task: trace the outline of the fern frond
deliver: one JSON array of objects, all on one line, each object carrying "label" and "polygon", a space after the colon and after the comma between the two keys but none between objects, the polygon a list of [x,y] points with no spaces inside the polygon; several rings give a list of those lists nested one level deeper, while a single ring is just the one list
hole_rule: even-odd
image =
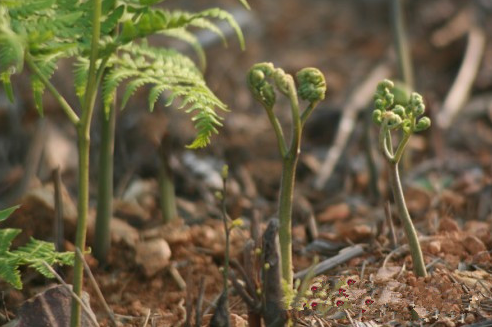
[{"label": "fern frond", "polygon": [[2,255],[0,258],[0,279],[4,280],[13,286],[17,289],[22,289],[22,284],[21,279],[20,272],[18,268],[18,257],[9,255],[7,256]]},{"label": "fern frond", "polygon": [[0,229],[0,255],[4,255],[10,247],[12,241],[20,232],[21,234],[21,230],[19,229],[5,228],[7,229]]},{"label": "fern frond", "polygon": [[[40,116],[43,117],[44,114],[43,111],[42,97],[44,93],[45,87],[44,83],[41,81],[39,76],[33,74],[30,77],[31,81],[31,85],[33,92],[36,108]],[[57,67],[55,61],[41,61],[36,63],[40,73],[47,79],[49,80],[55,71]]]},{"label": "fern frond", "polygon": [[244,38],[240,28],[233,16],[226,11],[219,8],[213,8],[196,13],[192,13],[184,11],[171,11],[146,7],[142,8],[128,6],[128,12],[133,12],[133,17],[123,23],[123,27],[119,37],[119,41],[124,44],[149,35],[172,29],[185,28],[189,26],[194,26],[209,29],[223,38],[223,32],[213,23],[208,19],[212,18],[226,21],[235,31],[242,49],[244,49]]},{"label": "fern frond", "polygon": [[16,205],[6,209],[0,210],[0,222],[6,219],[16,210],[20,207],[20,205]]},{"label": "fern frond", "polygon": [[14,97],[13,90],[10,78],[10,73],[8,72],[2,72],[4,73],[0,73],[0,80],[2,81],[3,87],[8,99],[12,104],[14,101]]},{"label": "fern frond", "polygon": [[103,85],[103,98],[105,103],[109,105],[114,97],[115,91],[121,83],[127,82],[123,96],[121,107],[125,106],[128,100],[137,89],[145,85],[151,85],[148,99],[151,112],[157,100],[163,92],[169,92],[168,100],[166,105],[171,105],[177,97],[183,99],[178,109],[190,106],[188,113],[194,114],[193,121],[198,134],[190,147],[203,147],[208,144],[213,133],[217,133],[217,128],[221,126],[221,119],[215,110],[227,110],[226,106],[221,102],[207,86],[201,72],[189,58],[173,50],[153,48],[145,45],[133,44],[119,51],[119,56],[112,59],[114,65],[106,76]]},{"label": "fern frond", "polygon": [[196,36],[192,33],[188,31],[184,28],[176,28],[162,31],[161,34],[178,39],[187,43],[191,46],[197,55],[198,56],[200,68],[201,68],[203,72],[206,68],[206,56],[204,51]]},{"label": "fern frond", "polygon": [[74,252],[55,252],[55,244],[31,238],[29,242],[24,246],[12,252],[19,257],[19,265],[27,265],[40,273],[46,277],[53,278],[54,276],[46,267],[43,262],[47,263],[51,266],[56,264],[69,265],[74,265]]}]

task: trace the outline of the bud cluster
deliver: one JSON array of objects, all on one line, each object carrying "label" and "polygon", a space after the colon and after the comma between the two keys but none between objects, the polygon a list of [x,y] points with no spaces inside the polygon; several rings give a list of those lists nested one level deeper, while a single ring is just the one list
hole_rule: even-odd
[{"label": "bud cluster", "polygon": [[385,123],[387,128],[391,130],[401,128],[405,134],[410,134],[416,132],[420,132],[430,127],[431,123],[430,119],[427,117],[421,117],[425,111],[425,107],[422,96],[420,94],[413,92],[410,97],[409,101],[405,104],[395,104],[395,100],[394,85],[392,81],[388,80],[384,80],[378,84],[374,98],[374,106],[375,108],[372,115],[373,121],[378,125]]}]

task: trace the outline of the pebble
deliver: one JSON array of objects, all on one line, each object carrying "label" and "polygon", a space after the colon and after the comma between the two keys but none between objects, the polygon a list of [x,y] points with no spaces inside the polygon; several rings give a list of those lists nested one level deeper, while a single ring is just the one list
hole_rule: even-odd
[{"label": "pebble", "polygon": [[441,251],[441,243],[438,241],[431,241],[428,246],[428,250],[431,254],[436,255]]},{"label": "pebble", "polygon": [[144,241],[139,242],[136,247],[136,257],[135,259],[136,263],[141,265],[146,276],[151,277],[161,270],[167,267],[169,264],[172,253],[170,248],[167,242],[163,238]]},{"label": "pebble", "polygon": [[470,254],[474,255],[480,252],[485,251],[486,251],[486,248],[483,242],[475,236],[467,236],[464,241],[463,244],[466,249]]}]

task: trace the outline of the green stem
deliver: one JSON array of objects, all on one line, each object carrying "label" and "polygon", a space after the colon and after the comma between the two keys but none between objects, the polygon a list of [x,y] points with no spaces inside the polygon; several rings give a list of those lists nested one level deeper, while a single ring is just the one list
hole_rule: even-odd
[{"label": "green stem", "polygon": [[[177,213],[175,197],[175,190],[172,172],[171,168],[169,164],[169,159],[167,153],[164,148],[166,146],[162,144],[161,147],[161,162],[159,172],[159,188],[160,192],[159,196],[160,200],[161,214],[164,223],[167,223],[173,220],[177,217]],[[163,142],[167,142],[163,138]]]},{"label": "green stem", "polygon": [[[88,79],[83,105],[82,117],[77,127],[79,158],[79,173],[78,216],[75,245],[83,254],[85,250],[87,225],[87,219],[89,203],[89,160],[90,138],[90,126],[97,90],[96,62],[98,58],[98,48],[100,36],[101,4],[101,0],[93,0],[92,34],[90,60]],[[76,255],[74,267],[73,288],[74,293],[80,297],[81,295],[83,279],[83,263],[80,257]],[[76,301],[72,301],[71,316],[70,327],[79,327],[81,322],[81,307]]]},{"label": "green stem", "polygon": [[411,54],[409,48],[406,34],[405,29],[403,7],[403,0],[392,0],[391,7],[392,5],[392,13],[391,13],[396,50],[398,59],[398,64],[401,76],[403,80],[408,87],[413,90],[414,88],[414,79],[412,66],[411,59]]},{"label": "green stem", "polygon": [[224,292],[225,300],[224,307],[227,312],[227,326],[229,326],[228,299],[228,285],[229,267],[230,245],[230,234],[231,230],[228,227],[228,217],[226,209],[227,180],[227,178],[223,177],[223,190],[221,202],[221,209],[224,227],[225,233],[225,250],[224,267],[223,274]]},{"label": "green stem", "polygon": [[408,134],[405,133],[402,140],[400,142],[395,153],[393,161],[397,165],[400,161],[402,157],[406,146],[408,142],[411,135],[410,133]]},{"label": "green stem", "polygon": [[400,218],[402,222],[408,240],[413,263],[415,274],[420,277],[425,277],[427,274],[421,248],[419,243],[417,234],[406,206],[403,192],[399,176],[398,165],[397,163],[389,163],[390,171],[390,181],[393,193],[394,199],[396,203]]},{"label": "green stem", "polygon": [[289,87],[289,94],[292,116],[292,135],[290,147],[283,159],[283,168],[280,188],[279,211],[279,236],[281,256],[282,266],[282,279],[286,282],[290,290],[293,286],[292,244],[292,211],[296,169],[299,155],[302,129],[298,100],[296,91],[294,86]]},{"label": "green stem", "polygon": [[75,112],[62,95],[58,91],[50,81],[42,74],[37,66],[31,56],[27,52],[25,59],[27,64],[33,73],[37,76],[50,92],[54,96],[55,100],[59,103],[62,109],[65,113],[71,122],[76,126],[79,124],[79,118]]},{"label": "green stem", "polygon": [[282,157],[284,157],[288,151],[287,148],[282,128],[277,118],[274,114],[273,112],[273,108],[265,108],[269,119],[274,129],[277,138],[278,144],[279,149]]},{"label": "green stem", "polygon": [[298,157],[288,155],[283,161],[282,175],[280,188],[279,211],[279,236],[281,256],[282,272],[282,278],[292,289],[293,281],[292,249],[292,210],[293,196],[295,181],[295,174]]},{"label": "green stem", "polygon": [[318,102],[313,102],[312,104],[311,102],[304,112],[301,115],[301,125],[304,126],[307,120],[314,110],[318,104]]},{"label": "green stem", "polygon": [[394,157],[392,153],[391,136],[390,132],[386,126],[387,121],[385,120],[384,119],[381,126],[378,141],[379,139],[379,147],[388,162],[393,162]]},{"label": "green stem", "polygon": [[[81,253],[85,251],[87,220],[89,201],[89,158],[90,138],[84,133],[84,129],[81,125],[77,130],[78,134],[79,169],[78,178],[79,176],[78,199],[78,216],[76,234],[75,246],[80,249]],[[82,289],[83,275],[83,264],[80,258],[76,256],[74,265],[73,288],[74,293],[80,297]],[[71,322],[70,327],[79,327],[81,320],[81,308],[77,301],[72,301]]]},{"label": "green stem", "polygon": [[103,110],[101,113],[101,123],[102,127],[101,136],[101,144],[99,152],[98,186],[97,201],[97,208],[95,232],[94,255],[100,264],[105,264],[111,244],[110,231],[110,223],[113,211],[113,179],[114,145],[115,126],[116,116],[116,102],[111,105],[108,118]]}]

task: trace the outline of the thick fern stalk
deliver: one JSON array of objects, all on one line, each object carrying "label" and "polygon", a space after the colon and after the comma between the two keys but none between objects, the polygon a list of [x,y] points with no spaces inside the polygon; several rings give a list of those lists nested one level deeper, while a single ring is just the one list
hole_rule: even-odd
[{"label": "thick fern stalk", "polygon": [[[97,90],[97,71],[96,62],[98,57],[101,22],[101,0],[93,0],[92,34],[89,71],[83,104],[83,108],[81,120],[77,127],[78,140],[79,162],[78,215],[75,245],[83,254],[85,252],[88,212],[89,206],[89,161],[90,139],[90,128]],[[73,287],[74,293],[80,297],[81,296],[83,280],[83,263],[80,257],[76,256],[74,268]],[[71,317],[70,324],[71,327],[79,327],[81,322],[81,305],[75,301],[72,301]]]}]

